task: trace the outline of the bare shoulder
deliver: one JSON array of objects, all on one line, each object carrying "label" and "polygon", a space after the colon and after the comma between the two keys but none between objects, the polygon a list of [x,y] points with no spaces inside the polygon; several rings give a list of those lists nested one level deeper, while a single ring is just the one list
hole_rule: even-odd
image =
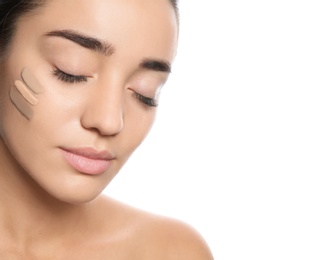
[{"label": "bare shoulder", "polygon": [[124,227],[128,226],[128,234],[129,234],[126,245],[131,249],[132,248],[134,259],[143,259],[186,260],[212,260],[213,257],[208,246],[202,236],[191,226],[181,221],[174,219],[153,214],[131,207],[119,202],[114,201],[110,201],[111,205],[114,204],[120,212],[119,215],[122,216]]},{"label": "bare shoulder", "polygon": [[152,242],[153,253],[157,253],[157,258],[162,255],[162,259],[195,260],[208,260],[213,258],[207,244],[201,235],[191,226],[181,221],[169,218],[154,215],[149,217],[150,221],[144,225],[147,235],[145,238],[144,242],[147,240]]}]

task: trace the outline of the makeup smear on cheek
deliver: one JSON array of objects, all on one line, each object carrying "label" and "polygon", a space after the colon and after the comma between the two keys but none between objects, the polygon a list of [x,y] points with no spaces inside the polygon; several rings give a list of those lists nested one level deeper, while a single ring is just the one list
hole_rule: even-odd
[{"label": "makeup smear on cheek", "polygon": [[36,105],[38,103],[38,99],[34,96],[28,88],[22,81],[18,80],[15,81],[15,86],[16,88],[24,98],[24,99],[32,105]]},{"label": "makeup smear on cheek", "polygon": [[33,111],[32,107],[38,104],[39,101],[35,95],[41,93],[42,89],[41,85],[35,77],[30,70],[25,68],[22,72],[21,75],[22,80],[16,80],[13,87],[11,87],[10,92],[10,96],[11,100],[17,109],[26,119],[31,120],[33,116]]},{"label": "makeup smear on cheek", "polygon": [[33,111],[32,109],[21,94],[18,91],[15,87],[11,87],[10,92],[10,97],[12,102],[19,112],[29,120],[31,120],[33,115]]},{"label": "makeup smear on cheek", "polygon": [[21,74],[22,79],[23,79],[26,84],[30,89],[31,90],[36,94],[40,94],[41,93],[43,88],[37,79],[29,69],[25,68],[24,68]]}]

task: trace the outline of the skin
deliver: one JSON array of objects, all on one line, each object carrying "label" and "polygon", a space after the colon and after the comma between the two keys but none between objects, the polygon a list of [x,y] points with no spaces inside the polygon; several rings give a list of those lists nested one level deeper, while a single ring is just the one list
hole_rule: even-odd
[{"label": "skin", "polygon": [[[213,259],[206,244],[197,232],[185,224],[135,209],[106,197],[100,194],[147,135],[155,118],[156,108],[146,105],[136,98],[134,92],[150,98],[157,98],[161,87],[167,79],[169,73],[141,67],[144,59],[172,63],[176,53],[177,37],[177,24],[174,11],[167,0],[112,0],[108,1],[94,0],[90,6],[89,0],[51,0],[47,5],[24,17],[17,23],[17,30],[5,61],[1,63],[0,124],[1,137],[0,144],[0,259],[196,259]],[[77,171],[63,159],[61,147],[77,148],[88,147],[109,152],[113,157],[107,171],[96,175],[85,174]],[[10,98],[10,90],[20,78],[26,67],[42,90],[37,96],[38,103],[33,105],[25,101],[33,116],[29,119],[21,113]],[[70,30],[105,41],[110,46],[105,54],[81,46],[70,40],[47,33],[58,30]],[[82,76],[88,79],[73,83],[62,82],[53,71],[58,68],[66,73]]]},{"label": "skin", "polygon": [[16,88],[24,98],[26,101],[32,105],[36,105],[38,102],[37,98],[30,92],[28,87],[22,81],[18,80],[15,81],[15,86]]},{"label": "skin", "polygon": [[25,68],[22,70],[21,77],[24,84],[31,92],[35,94],[39,94],[41,93],[43,88],[41,85],[30,70],[27,68]]},{"label": "skin", "polygon": [[16,80],[13,87],[11,87],[10,92],[10,98],[12,102],[17,109],[26,119],[31,120],[33,116],[33,110],[29,104],[34,105],[38,104],[38,98],[33,94],[39,94],[43,90],[41,85],[29,69],[24,68],[21,74],[22,80]]}]

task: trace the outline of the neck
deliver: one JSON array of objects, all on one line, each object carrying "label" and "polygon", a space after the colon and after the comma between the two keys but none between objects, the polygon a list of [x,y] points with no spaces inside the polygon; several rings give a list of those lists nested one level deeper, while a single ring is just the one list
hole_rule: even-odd
[{"label": "neck", "polygon": [[19,243],[27,243],[27,241],[33,239],[34,241],[38,239],[61,238],[66,234],[67,235],[78,232],[81,226],[85,225],[85,220],[89,211],[95,202],[78,205],[74,205],[62,202],[54,198],[39,186],[19,164],[8,149],[1,139],[0,144],[0,163],[1,167],[0,172],[0,228],[2,232],[1,236],[5,236]]}]

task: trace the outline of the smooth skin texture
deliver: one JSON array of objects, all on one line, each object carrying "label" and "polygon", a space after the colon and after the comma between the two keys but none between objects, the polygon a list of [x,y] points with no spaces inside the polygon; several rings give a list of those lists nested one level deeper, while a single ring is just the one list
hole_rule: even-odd
[{"label": "smooth skin texture", "polygon": [[[0,113],[0,191],[0,259],[79,259],[188,259],[213,259],[207,246],[199,234],[186,224],[138,210],[106,197],[100,194],[146,136],[154,120],[156,109],[151,99],[157,99],[161,87],[168,78],[168,64],[173,62],[176,52],[178,27],[174,11],[168,0],[95,0],[91,3],[87,0],[52,0],[43,7],[20,19],[7,58],[1,64]],[[79,172],[65,161],[62,154],[62,148],[86,148],[109,152],[112,156],[108,170],[100,174],[92,175]],[[32,107],[33,117],[29,120],[20,113],[10,99],[10,90],[25,68],[27,68],[42,86],[42,92],[37,96],[38,104]],[[105,53],[98,45],[94,50],[62,35],[62,31],[94,38],[106,43]]]},{"label": "smooth skin texture", "polygon": [[31,93],[29,89],[22,81],[18,80],[16,80],[14,85],[15,85],[16,88],[24,98],[26,101],[32,105],[37,105],[38,101],[36,97]]},{"label": "smooth skin texture", "polygon": [[24,68],[22,71],[21,76],[22,79],[24,84],[35,94],[39,94],[42,92],[42,88],[43,88],[41,85],[30,70],[28,68]]}]

